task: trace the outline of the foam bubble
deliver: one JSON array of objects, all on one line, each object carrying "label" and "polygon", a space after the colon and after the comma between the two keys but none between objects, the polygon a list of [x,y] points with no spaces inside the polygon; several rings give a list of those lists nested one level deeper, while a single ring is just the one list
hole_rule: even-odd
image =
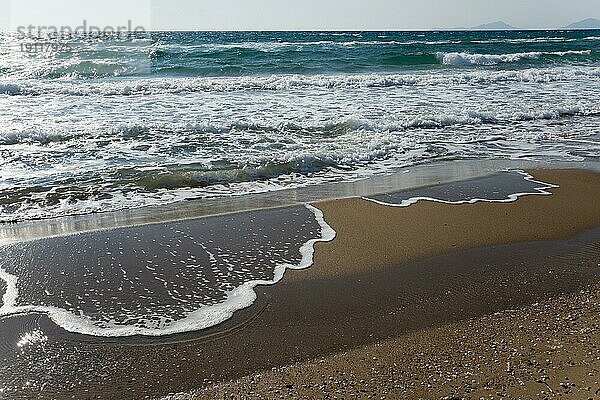
[{"label": "foam bubble", "polygon": [[6,286],[5,292],[2,299],[3,301],[2,305],[0,308],[0,316],[12,314],[16,312],[17,308],[16,304],[18,295],[17,283],[18,279],[17,277],[9,273],[0,267],[0,279],[4,281]]},{"label": "foam bubble", "polygon": [[[500,176],[501,179],[507,178],[514,174],[519,177],[525,182],[531,184],[528,190],[512,193],[512,186],[518,186],[518,182],[503,189],[508,192],[502,192],[495,187],[495,176],[475,179],[477,185],[472,184],[475,182],[467,182],[473,189],[473,193],[481,192],[486,190],[485,186],[489,186],[488,191],[496,196],[494,197],[486,197],[468,196],[463,188],[456,195],[465,199],[453,200],[439,196],[410,196],[402,192],[376,196],[363,197],[363,199],[385,206],[400,207],[408,207],[420,201],[429,201],[453,205],[468,204],[472,204],[480,202],[505,203],[517,201],[520,197],[532,195],[540,195],[547,196],[553,194],[547,189],[558,188],[558,185],[543,182],[535,180],[533,176],[523,171],[507,171],[505,176]],[[448,184],[443,186],[452,187],[453,184]]]},{"label": "foam bubble", "polygon": [[[40,305],[32,304],[18,305],[19,299],[32,297],[30,293],[18,293],[17,277],[0,268],[0,279],[4,280],[9,288],[4,297],[4,304],[0,310],[0,316],[7,316],[17,313],[45,313],[58,325],[69,331],[89,335],[108,337],[131,336],[135,335],[158,336],[201,330],[218,324],[230,318],[236,311],[250,306],[256,299],[255,287],[259,285],[271,285],[280,281],[287,269],[302,269],[310,267],[313,263],[314,245],[318,242],[332,241],[336,232],[326,223],[322,212],[311,205],[304,205],[313,216],[320,229],[318,236],[303,243],[299,249],[300,260],[297,264],[277,259],[272,279],[256,279],[245,282],[225,293],[222,300],[213,304],[204,305],[188,313],[182,318],[172,321],[165,321],[152,328],[146,322],[134,324],[129,323],[127,318],[117,321],[113,319],[99,321],[75,309],[69,310],[64,308],[46,304]],[[67,307],[76,307],[68,301],[72,296],[63,298],[59,296],[56,300],[64,301]],[[58,293],[50,293],[47,288],[43,297],[53,299]],[[100,269],[91,278],[100,279],[105,271]],[[176,245],[172,249],[173,254],[179,252]],[[215,256],[208,252],[211,259],[216,262]],[[184,231],[176,231],[178,235],[185,235]],[[95,290],[91,289],[86,293],[93,295]],[[120,311],[126,313],[125,304]],[[85,273],[85,269],[80,268],[79,273]],[[76,296],[82,299],[84,292]],[[6,264],[15,260],[4,260]],[[253,216],[245,215],[251,221]],[[115,255],[107,253],[107,258]],[[240,269],[240,265],[230,267]],[[171,246],[168,242],[162,245]],[[112,288],[114,292],[119,288]],[[285,224],[286,220],[279,223]]]}]

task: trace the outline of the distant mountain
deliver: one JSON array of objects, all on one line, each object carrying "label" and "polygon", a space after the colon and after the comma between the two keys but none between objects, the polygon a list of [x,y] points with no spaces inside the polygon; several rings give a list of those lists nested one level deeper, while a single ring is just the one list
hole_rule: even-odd
[{"label": "distant mountain", "polygon": [[484,24],[471,28],[473,30],[514,30],[518,29],[502,21],[495,21],[497,22],[493,22],[485,24]]},{"label": "distant mountain", "polygon": [[[449,30],[465,31],[490,31],[517,30],[521,29],[510,25],[503,21],[494,22],[483,24],[472,28],[458,27]],[[592,18],[588,18],[581,21],[573,23],[563,28],[557,28],[555,29],[578,30],[591,30],[600,29],[600,19]],[[449,29],[437,29],[440,30],[447,30]]]},{"label": "distant mountain", "polygon": [[574,30],[579,29],[585,30],[586,29],[600,29],[600,20],[598,19],[593,18],[589,18],[578,22],[576,22],[565,27],[565,29],[570,29]]}]

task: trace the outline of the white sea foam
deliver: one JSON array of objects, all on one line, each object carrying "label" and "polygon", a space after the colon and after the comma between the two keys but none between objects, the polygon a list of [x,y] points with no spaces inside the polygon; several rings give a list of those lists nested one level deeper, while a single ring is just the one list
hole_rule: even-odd
[{"label": "white sea foam", "polygon": [[277,284],[282,278],[287,269],[307,269],[313,264],[314,250],[315,244],[319,242],[328,242],[335,238],[336,233],[324,219],[323,213],[319,209],[307,204],[307,208],[314,213],[315,218],[321,228],[320,237],[310,240],[303,244],[299,250],[302,256],[301,261],[297,265],[282,263],[276,266],[273,280],[254,280],[243,284],[228,293],[225,301],[214,305],[202,307],[183,318],[157,329],[144,328],[137,326],[120,325],[115,323],[103,323],[101,327],[92,319],[82,314],[74,314],[64,309],[51,306],[26,305],[22,306],[17,305],[18,296],[17,277],[0,268],[0,278],[6,282],[8,288],[3,298],[4,304],[0,310],[0,318],[18,313],[45,313],[58,325],[64,329],[71,332],[102,337],[119,337],[139,335],[148,336],[162,336],[205,329],[223,322],[232,317],[235,312],[253,304],[257,297],[254,290],[256,286]]},{"label": "white sea foam", "polygon": [[[278,121],[271,125],[260,123],[235,122],[225,123],[209,122],[160,125],[132,125],[122,124],[109,129],[92,127],[78,132],[71,129],[63,129],[59,126],[54,126],[44,130],[33,129],[17,130],[13,129],[7,130],[0,129],[0,145],[33,144],[43,145],[82,139],[99,139],[104,134],[108,140],[117,137],[132,140],[144,140],[144,136],[155,136],[163,132],[185,135],[192,133],[199,133],[219,135],[258,131],[266,133],[281,134],[295,133],[300,134],[338,135],[365,132],[401,132],[409,130],[441,128],[459,125],[474,125],[557,119],[575,116],[595,116],[600,114],[600,106],[594,107],[582,104],[562,107],[553,107],[528,111],[516,110],[512,112],[499,113],[471,110],[463,110],[456,114],[449,113],[434,115],[424,115],[393,121],[374,121],[357,116],[333,121],[326,121],[321,124],[315,124],[311,121],[294,123]],[[289,154],[281,162],[306,165],[318,160],[326,164],[334,164],[339,162],[339,157],[325,154],[309,154],[302,152]],[[255,162],[264,164],[273,161],[269,154],[265,154],[266,158],[254,159]],[[363,160],[371,160],[375,157],[365,156]],[[347,157],[352,155],[346,154],[341,157]]]},{"label": "white sea foam", "polygon": [[60,142],[70,137],[70,135],[64,135],[58,132],[53,133],[31,129],[21,130],[23,131],[13,130],[0,133],[0,145],[11,145],[23,143],[30,143],[47,144],[53,142]]},{"label": "white sea foam", "polygon": [[[350,181],[381,173],[392,172],[394,168],[446,157],[497,157],[578,161],[597,155],[599,144],[591,140],[574,142],[575,138],[586,140],[600,113],[600,105],[578,101],[544,107],[493,109],[447,109],[434,114],[426,112],[394,119],[375,120],[357,116],[330,120],[305,120],[290,124],[276,118],[260,120],[253,123],[218,120],[209,122],[187,123],[125,124],[115,127],[93,126],[77,132],[68,125],[16,131],[0,131],[0,145],[5,152],[6,167],[1,169],[0,190],[5,199],[0,206],[0,221],[8,222],[111,211],[177,203],[185,200],[247,195],[339,181]],[[579,134],[568,138],[547,132],[548,121],[560,120],[578,123]],[[68,154],[74,154],[75,161],[56,163],[51,157],[63,150]],[[190,152],[171,155],[173,150],[191,142]],[[229,151],[225,158],[211,148],[225,146]],[[39,160],[38,164],[51,163],[43,170],[32,166],[32,160]],[[120,164],[123,159],[132,160],[132,166]],[[212,147],[204,148],[196,144],[210,142]],[[12,190],[16,184],[24,190]]]},{"label": "white sea foam", "polygon": [[550,42],[554,43],[559,42],[572,42],[577,41],[577,39],[562,37],[537,37],[535,38],[499,38],[483,40],[472,40],[471,43],[485,44],[506,43],[546,43]]},{"label": "white sea foam", "polygon": [[504,54],[482,54],[459,52],[455,52],[445,53],[441,52],[437,53],[437,57],[440,62],[445,65],[461,66],[470,65],[494,65],[502,63],[508,63],[517,62],[526,59],[537,59],[543,56],[550,56],[563,57],[569,55],[587,55],[591,54],[591,50],[584,50],[580,51],[543,52],[528,52]]},{"label": "white sea foam", "polygon": [[435,45],[458,44],[463,42],[459,40],[442,40],[436,41],[416,40],[404,41],[390,40],[388,41],[358,41],[336,42],[337,45],[346,47],[363,46],[404,46],[417,45],[421,44],[434,46]]},{"label": "white sea foam", "polygon": [[522,175],[525,180],[541,186],[534,188],[534,191],[530,192],[511,193],[504,199],[496,199],[476,198],[467,200],[455,201],[449,201],[437,198],[427,197],[414,197],[406,199],[399,203],[394,203],[386,202],[368,197],[363,197],[363,199],[381,205],[395,207],[408,207],[420,201],[428,201],[453,205],[472,204],[480,202],[501,203],[508,203],[517,201],[520,197],[534,195],[539,195],[548,196],[553,194],[547,190],[560,187],[558,185],[542,182],[537,180],[531,175],[523,171],[512,171]]},{"label": "white sea foam", "polygon": [[[595,79],[600,77],[600,67],[557,67],[555,68],[536,68],[508,71],[464,71],[448,73],[367,74],[335,75],[282,75],[229,77],[128,79],[117,81],[89,82],[64,80],[58,81],[38,81],[26,80],[0,81],[0,95],[14,95],[41,96],[57,95],[72,96],[142,96],[168,94],[182,94],[202,92],[271,91],[283,91],[313,89],[328,89],[391,88],[395,87],[470,84],[489,84],[509,82],[530,82],[539,83],[585,79]],[[438,58],[441,63],[449,65],[489,65],[537,57],[541,53],[520,53],[509,55],[493,55],[458,53],[439,53]]]},{"label": "white sea foam", "polygon": [[0,280],[3,280],[5,282],[6,286],[5,292],[3,296],[3,304],[0,308],[0,316],[5,315],[9,315],[17,312],[17,308],[16,304],[18,295],[17,283],[18,279],[17,277],[11,274],[0,268]]}]

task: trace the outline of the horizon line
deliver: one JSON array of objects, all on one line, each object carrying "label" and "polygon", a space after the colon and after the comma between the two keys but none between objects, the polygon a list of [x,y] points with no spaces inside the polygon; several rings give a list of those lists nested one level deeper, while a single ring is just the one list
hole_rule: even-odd
[{"label": "horizon line", "polygon": [[[600,30],[600,28],[569,28],[565,27],[547,28],[522,28],[514,27],[506,29],[465,28],[458,27],[456,28],[357,28],[307,29],[150,29],[136,32],[138,33],[181,32],[204,32],[208,33],[213,32],[476,32],[531,31],[591,31]],[[20,33],[15,29],[0,29],[0,32],[7,33]],[[120,33],[134,33],[134,31],[123,31]],[[80,33],[92,33],[90,32],[79,32]],[[71,32],[76,34],[77,32]]]}]

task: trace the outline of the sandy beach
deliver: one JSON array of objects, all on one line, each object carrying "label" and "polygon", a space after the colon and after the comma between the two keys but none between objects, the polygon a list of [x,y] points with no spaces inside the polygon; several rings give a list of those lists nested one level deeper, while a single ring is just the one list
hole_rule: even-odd
[{"label": "sandy beach", "polygon": [[[347,352],[309,362],[258,373],[232,382],[218,385],[199,392],[194,398],[201,399],[224,398],[356,398],[421,399],[489,399],[495,398],[520,399],[597,399],[600,395],[600,298],[597,285],[580,292],[548,300],[516,310],[500,312],[489,316],[417,331]],[[173,396],[172,399],[186,399],[190,396]]]},{"label": "sandy beach", "polygon": [[[600,264],[600,246],[597,228],[589,232],[590,243],[558,249],[570,241],[547,242],[567,237],[600,224],[599,182],[597,174],[571,171],[532,171],[533,176],[543,181],[560,183],[550,198],[528,197],[511,204],[484,203],[456,206],[451,210],[445,205],[423,202],[404,209],[386,208],[357,198],[318,204],[338,233],[335,243],[320,245],[315,267],[302,277],[295,273],[290,279],[338,279],[342,276],[355,276],[357,270],[374,272],[403,264],[404,276],[411,284],[388,278],[404,296],[413,289],[411,302],[392,311],[376,302],[368,303],[381,320],[370,320],[373,331],[385,327],[383,313],[411,315],[398,326],[398,333],[427,314],[429,320],[413,331],[392,339],[376,341],[358,349],[300,364],[256,374],[200,392],[195,398],[215,398],[228,395],[232,398],[400,398],[412,399],[544,398],[600,398],[599,296],[597,282]],[[442,253],[447,255],[421,261],[414,271],[406,262]],[[485,274],[479,287],[472,287],[478,273]],[[588,279],[591,286],[568,293]],[[378,292],[388,301],[395,302],[390,292]],[[586,273],[582,269],[572,276],[576,265],[590,268]],[[361,292],[354,292],[356,297],[371,300]],[[377,292],[384,284],[371,283]],[[513,242],[528,242],[520,245],[500,245]],[[577,201],[568,194],[580,193]],[[477,247],[476,251],[457,250]],[[364,321],[367,316],[355,316]]]},{"label": "sandy beach", "polygon": [[[576,170],[531,170],[535,179],[558,185],[549,195],[524,196],[515,202],[453,205],[423,201],[408,207],[392,207],[357,198],[315,203],[338,236],[332,242],[316,244],[314,266],[304,271],[288,271],[281,282],[273,286],[258,286],[256,302],[222,324],[202,331],[164,337],[98,338],[66,332],[43,315],[22,315],[0,320],[0,337],[5,338],[0,356],[0,398],[163,398],[301,398],[597,398],[599,369],[598,324],[600,269],[600,174]],[[39,345],[14,351],[14,342],[30,331],[42,331],[46,338]]]},{"label": "sandy beach", "polygon": [[569,2],[439,0],[307,1],[107,1],[97,2],[0,0],[0,400],[396,399],[401,400],[600,399],[600,19],[600,0],[576,0]]},{"label": "sandy beach", "polygon": [[321,203],[316,204],[325,213],[327,220],[338,233],[335,243],[325,244],[317,254],[315,266],[304,278],[352,273],[356,269],[367,271],[395,266],[408,261],[456,250],[519,242],[562,239],[600,225],[600,187],[598,183],[598,174],[567,170],[553,171],[537,170],[531,174],[543,182],[556,183],[561,187],[551,190],[551,197],[533,196],[522,197],[517,202],[505,204],[481,202],[457,206],[423,201],[406,208],[383,207],[377,204],[357,198]]}]

